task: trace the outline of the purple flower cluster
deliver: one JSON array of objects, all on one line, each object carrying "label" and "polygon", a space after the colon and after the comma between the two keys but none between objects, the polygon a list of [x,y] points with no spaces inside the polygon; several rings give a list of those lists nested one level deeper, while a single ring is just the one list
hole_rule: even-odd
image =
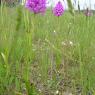
[{"label": "purple flower cluster", "polygon": [[93,15],[93,13],[88,7],[84,13],[86,17],[87,16],[88,17]]},{"label": "purple flower cluster", "polygon": [[89,12],[85,12],[85,16],[87,16],[88,17],[93,15],[93,14],[90,10]]},{"label": "purple flower cluster", "polygon": [[64,8],[61,2],[59,1],[56,5],[53,10],[53,13],[54,15],[59,17],[60,16],[64,13]]},{"label": "purple flower cluster", "polygon": [[[46,9],[46,4],[47,0],[26,0],[25,7],[31,11],[32,12],[34,12],[34,14],[43,13],[41,14],[45,13]],[[64,8],[61,2],[59,1],[56,5],[53,10],[53,13],[54,15],[59,17],[60,16],[64,13]]]},{"label": "purple flower cluster", "polygon": [[29,9],[30,11],[35,13],[36,14],[41,13],[45,13],[46,9],[46,0],[26,0],[25,7]]}]

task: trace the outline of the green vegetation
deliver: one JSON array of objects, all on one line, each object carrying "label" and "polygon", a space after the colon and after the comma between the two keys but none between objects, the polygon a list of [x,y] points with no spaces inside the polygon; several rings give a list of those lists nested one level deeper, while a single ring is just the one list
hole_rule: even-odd
[{"label": "green vegetation", "polygon": [[16,8],[11,8],[3,6],[1,6],[0,9],[0,95],[55,95],[66,95],[63,93],[68,92],[73,94],[71,95],[80,95],[79,93],[81,93],[81,95],[90,95],[89,93],[93,93],[91,95],[95,95],[95,40],[95,16],[93,16],[86,18],[84,14],[82,13],[78,14],[77,12],[73,17],[70,13],[66,12],[65,11],[64,15],[58,18],[56,17],[49,11],[44,15],[34,15],[21,6],[19,6]]}]

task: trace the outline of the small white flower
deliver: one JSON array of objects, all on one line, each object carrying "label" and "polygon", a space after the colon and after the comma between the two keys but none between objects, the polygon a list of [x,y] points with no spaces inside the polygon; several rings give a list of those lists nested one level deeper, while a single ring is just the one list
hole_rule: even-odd
[{"label": "small white flower", "polygon": [[54,32],[55,33],[56,33],[55,29]]},{"label": "small white flower", "polygon": [[65,46],[67,44],[65,42],[61,42],[63,43],[61,44]]},{"label": "small white flower", "polygon": [[37,90],[40,92],[41,92],[41,89]]},{"label": "small white flower", "polygon": [[56,95],[60,93],[59,92],[57,89],[56,94]]},{"label": "small white flower", "polygon": [[72,47],[73,46],[73,42],[71,41],[69,41],[69,43]]},{"label": "small white flower", "polygon": [[39,74],[39,77],[41,77],[41,74]]}]

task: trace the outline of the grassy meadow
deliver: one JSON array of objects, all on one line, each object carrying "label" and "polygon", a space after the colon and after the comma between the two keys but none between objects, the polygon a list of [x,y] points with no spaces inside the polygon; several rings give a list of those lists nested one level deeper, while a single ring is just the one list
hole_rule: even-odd
[{"label": "grassy meadow", "polygon": [[63,16],[59,17],[59,18],[54,16],[50,10],[47,11],[46,14],[42,15],[38,14],[39,15],[35,15],[28,11],[28,10],[21,6],[11,8],[5,6],[1,6],[0,9],[0,95],[95,95],[95,17],[94,15],[90,17],[87,18],[83,13],[77,13],[76,11],[74,17],[73,15],[66,11]]}]

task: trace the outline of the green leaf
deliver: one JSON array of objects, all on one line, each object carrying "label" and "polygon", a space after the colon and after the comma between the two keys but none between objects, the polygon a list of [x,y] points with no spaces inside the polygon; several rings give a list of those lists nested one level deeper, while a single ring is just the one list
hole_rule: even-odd
[{"label": "green leaf", "polygon": [[3,60],[6,65],[7,63],[7,59],[4,53],[1,52],[1,55]]},{"label": "green leaf", "polygon": [[74,14],[74,8],[72,4],[71,0],[67,0],[69,11],[73,16]]},{"label": "green leaf", "polygon": [[37,92],[37,91],[33,83],[32,84],[28,81],[25,82],[25,83],[28,94],[29,95],[38,95]]}]

